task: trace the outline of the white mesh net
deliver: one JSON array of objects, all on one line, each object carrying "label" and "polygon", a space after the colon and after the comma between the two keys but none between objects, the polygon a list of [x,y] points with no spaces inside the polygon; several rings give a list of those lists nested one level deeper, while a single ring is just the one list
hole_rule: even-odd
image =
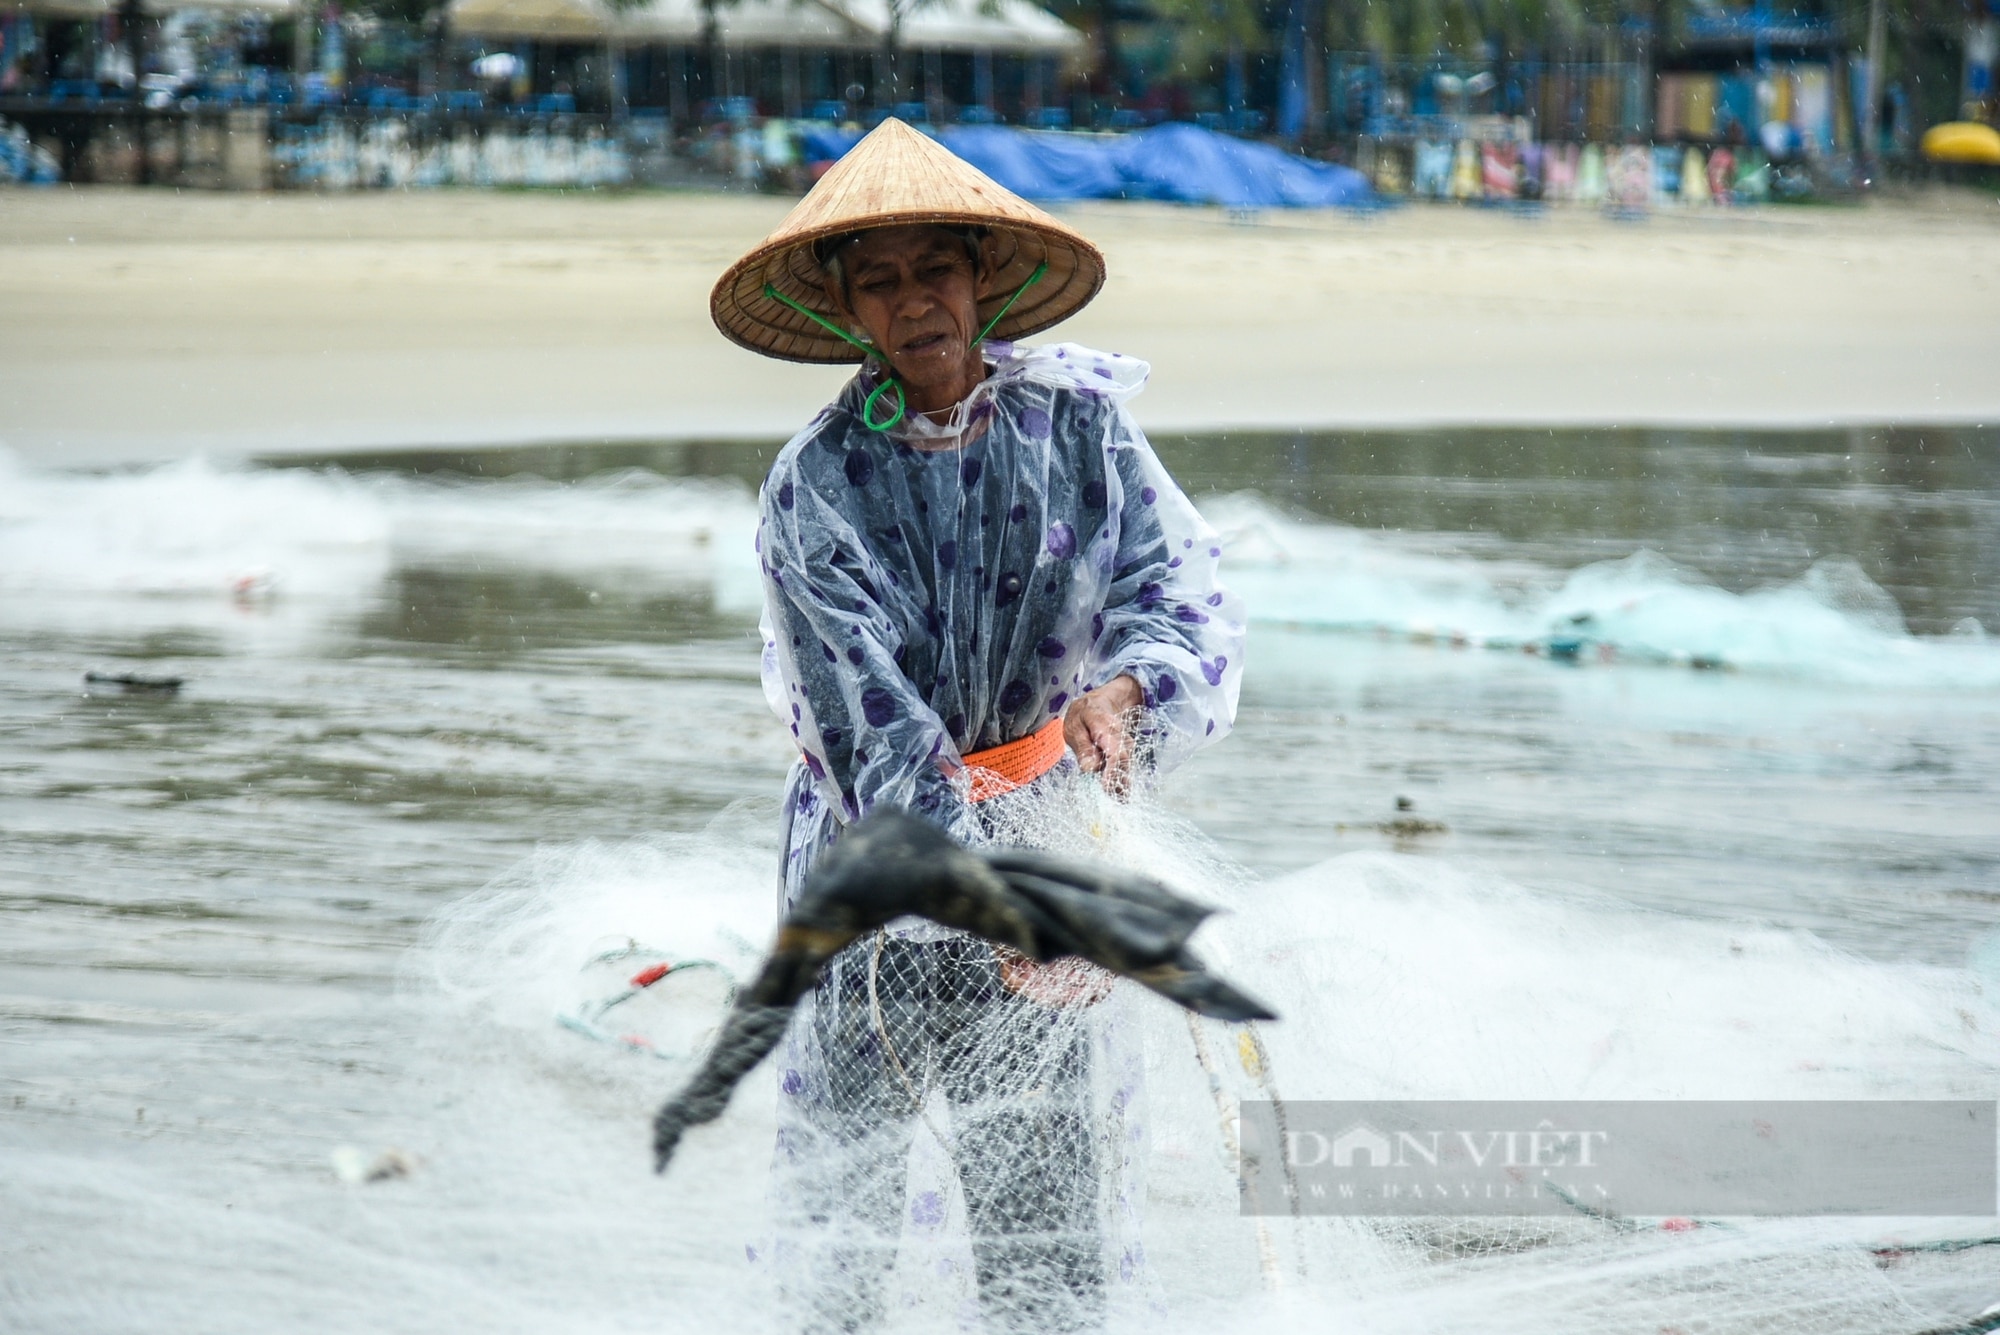
[{"label": "white mesh net", "polygon": [[[1797,933],[1655,915],[1525,889],[1429,859],[1362,854],[1264,883],[1232,870],[1188,827],[1147,802],[1113,805],[1079,782],[994,810],[996,839],[1113,861],[1234,911],[1200,933],[1206,960],[1277,1007],[1284,1020],[1256,1030],[1199,1022],[1126,982],[1088,1006],[1062,978],[1039,1000],[1010,992],[990,947],[962,938],[872,934],[842,955],[772,1056],[717,1124],[689,1136],[662,1191],[675,1230],[719,1228],[754,1242],[753,1265],[685,1282],[747,1329],[986,1329],[1478,1331],[1653,1335],[1969,1331],[1996,1328],[1977,1315],[2000,1297],[2000,1229],[1993,1220],[1624,1220],[1591,1216],[1425,1220],[1242,1218],[1231,1146],[1235,1106],[1248,1099],[1976,1097],[1994,1088],[2000,1016],[1975,973],[1859,961]],[[727,993],[706,970],[682,970],[603,1011],[657,951],[613,958],[618,928],[748,977],[768,928],[770,851],[724,835],[535,866],[461,910],[449,959],[481,959],[479,1004],[499,1015],[530,999],[553,1048],[547,1070],[602,1073],[602,1115],[630,1128],[635,1173],[645,1113],[684,1078]],[[590,1009],[614,1045],[560,1036],[548,1017]],[[673,1066],[617,1048],[625,1036],[645,1037]]]},{"label": "white mesh net", "polygon": [[[797,1013],[779,1057],[780,1122],[772,1175],[776,1233],[769,1255],[782,1297],[807,1329],[856,1329],[886,1320],[981,1319],[999,1328],[1084,1329],[1101,1323],[1142,1274],[1143,1053],[1130,998],[1108,976],[1073,961],[1037,968],[980,940],[903,922],[864,938],[836,957]],[[1103,837],[1085,786],[1058,781],[983,804],[979,810],[994,844],[1083,853]]]},{"label": "white mesh net", "polygon": [[[1125,1133],[1136,1089],[1116,1080],[1111,1025],[1085,1004],[1052,1005],[1010,992],[992,947],[976,940],[906,941],[882,934],[865,939],[837,960],[796,1025],[780,1087],[791,1108],[781,1128],[774,1173],[781,1212],[778,1256],[787,1292],[817,1327],[848,1328],[878,1319],[890,1309],[892,1272],[907,1233],[930,1262],[913,1267],[895,1301],[900,1308],[968,1296],[958,1279],[969,1272],[978,1305],[996,1320],[1056,1330],[1094,1325],[1105,1312],[1107,1278],[1120,1264],[1112,1243],[1120,1215],[1135,1216]],[[970,1262],[950,1243],[962,1229]],[[923,1140],[925,1154],[913,1160],[913,1140]]]}]

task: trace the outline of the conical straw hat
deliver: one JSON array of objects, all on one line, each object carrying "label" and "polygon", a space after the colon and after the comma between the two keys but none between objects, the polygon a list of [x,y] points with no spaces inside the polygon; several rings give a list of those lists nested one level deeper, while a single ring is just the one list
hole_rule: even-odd
[{"label": "conical straw hat", "polygon": [[926,223],[985,227],[991,230],[999,259],[992,290],[979,309],[982,320],[991,318],[1044,261],[1049,270],[1022,294],[989,336],[1009,340],[1038,332],[1073,314],[1094,297],[1104,281],[1104,260],[1097,248],[1080,234],[1004,188],[930,138],[891,117],[864,138],[823,177],[771,235],[726,271],[711,293],[711,314],[721,333],[745,348],[782,359],[816,364],[860,361],[861,351],[765,293],[767,283],[788,298],[837,322],[812,245],[819,240],[872,228]]}]

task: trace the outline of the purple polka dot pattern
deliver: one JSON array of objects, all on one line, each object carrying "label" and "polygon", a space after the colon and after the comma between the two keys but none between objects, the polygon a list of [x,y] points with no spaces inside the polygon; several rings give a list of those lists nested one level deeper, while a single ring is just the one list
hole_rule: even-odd
[{"label": "purple polka dot pattern", "polygon": [[[905,805],[950,826],[962,805],[946,774],[967,749],[1013,739],[1063,713],[1081,693],[1126,672],[1141,681],[1148,711],[1141,727],[1162,768],[1229,728],[1230,659],[1241,657],[1242,611],[1215,583],[1217,542],[1162,467],[1122,405],[1146,374],[1143,364],[1061,345],[1041,349],[987,344],[994,372],[967,404],[965,420],[981,425],[976,449],[933,448],[919,439],[928,423],[873,434],[857,420],[866,377],[783,452],[762,494],[756,542],[772,632],[762,659],[805,758],[790,793],[785,884],[792,893],[837,834],[838,822],[885,804]],[[815,1070],[809,1062],[786,1061],[780,1072]]]},{"label": "purple polka dot pattern", "polygon": [[[768,687],[796,728],[800,755],[785,797],[784,895],[792,901],[846,823],[882,806],[902,806],[957,832],[971,819],[952,777],[967,750],[1015,739],[1062,716],[1082,693],[1125,673],[1139,681],[1147,708],[1137,727],[1154,770],[1170,769],[1203,743],[1227,734],[1243,629],[1242,607],[1216,583],[1219,542],[1161,466],[1124,405],[1146,376],[1144,364],[1065,345],[1035,348],[989,342],[983,352],[993,371],[965,404],[963,421],[978,424],[977,441],[963,449],[922,439],[934,426],[912,419],[887,434],[868,432],[858,417],[871,377],[864,373],[782,453],[761,495],[758,546],[770,632],[762,657]],[[793,1025],[780,1051],[776,1192],[790,1191],[787,1165],[823,1132],[824,1027]],[[908,1186],[906,1226],[935,1229],[949,1219],[947,1188],[913,1174]],[[1105,1114],[1108,1152],[1144,1143],[1138,1108],[1122,1092]],[[1117,1274],[1142,1275],[1144,1257],[1130,1236],[1106,1239]],[[851,1207],[843,1202],[815,1230],[834,1240],[852,1233]],[[1125,1057],[1110,1057],[1112,1088],[1137,1068]],[[851,995],[838,977],[826,1005]]]}]

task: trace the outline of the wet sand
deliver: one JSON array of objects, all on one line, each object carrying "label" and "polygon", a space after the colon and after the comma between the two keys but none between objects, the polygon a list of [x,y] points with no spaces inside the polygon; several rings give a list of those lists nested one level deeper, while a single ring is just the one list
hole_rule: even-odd
[{"label": "wet sand", "polygon": [[[835,391],[844,371],[767,362],[728,345],[708,324],[705,293],[720,269],[779,220],[790,201],[746,196],[442,193],[260,197],[69,189],[0,196],[0,443],[28,461],[88,464],[205,452],[221,455],[455,444],[787,435]],[[2000,381],[1989,364],[2000,314],[2000,204],[1969,193],[1842,207],[1658,215],[1636,224],[1565,210],[1534,218],[1452,207],[1409,207],[1379,215],[1266,214],[1240,221],[1215,210],[1104,204],[1065,211],[1108,252],[1112,278],[1097,304],[1052,334],[1150,359],[1156,376],[1137,408],[1149,429],[1481,423],[1777,425],[2000,421]]]}]

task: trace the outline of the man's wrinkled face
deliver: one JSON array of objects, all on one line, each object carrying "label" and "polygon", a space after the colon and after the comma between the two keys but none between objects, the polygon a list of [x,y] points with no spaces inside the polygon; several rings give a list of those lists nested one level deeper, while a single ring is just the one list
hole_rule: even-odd
[{"label": "man's wrinkled face", "polygon": [[977,303],[987,294],[988,284],[961,236],[938,226],[916,225],[867,231],[837,252],[846,290],[829,293],[864,330],[903,382],[915,389],[946,387],[966,375],[978,329]]}]

